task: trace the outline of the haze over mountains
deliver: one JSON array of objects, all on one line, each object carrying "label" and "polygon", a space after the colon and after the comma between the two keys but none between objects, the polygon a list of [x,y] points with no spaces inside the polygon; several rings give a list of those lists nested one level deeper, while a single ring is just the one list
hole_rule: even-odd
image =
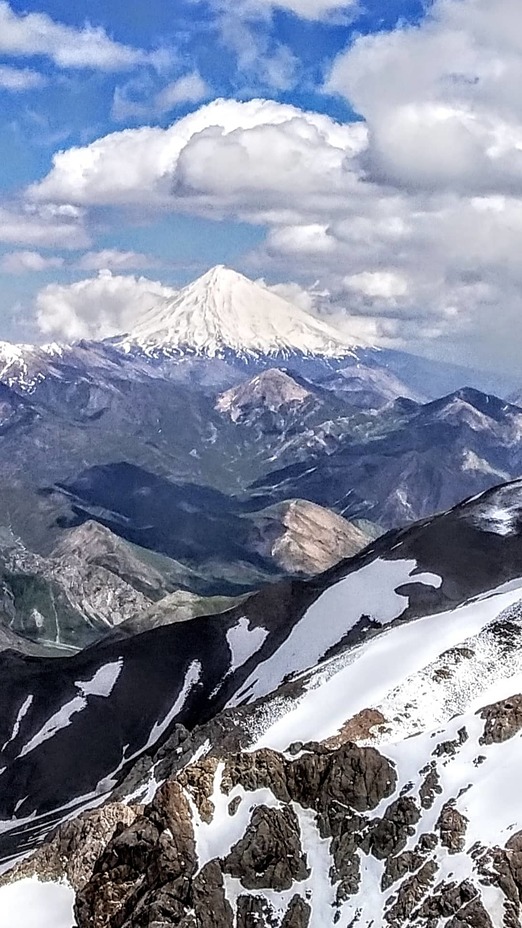
[{"label": "haze over mountains", "polygon": [[[468,387],[431,402],[434,363],[427,361],[422,392],[418,386],[420,359],[412,359],[412,381],[404,356],[346,342],[330,325],[229,269],[218,266],[146,315],[132,333],[104,342],[42,347],[1,345],[0,500],[4,514],[2,539],[8,628],[34,641],[78,647],[178,589],[209,597],[242,595],[280,577],[310,574],[354,552],[354,543],[435,512],[520,473],[520,407]],[[84,552],[72,541],[82,524],[102,526],[113,547],[109,564],[103,536],[90,535]],[[105,581],[113,591],[110,610],[99,603]],[[65,609],[58,634],[53,602],[56,596]],[[301,551],[305,524],[318,542]],[[437,376],[450,382],[461,373],[441,367]],[[127,562],[137,556],[142,567],[132,573]]]},{"label": "haze over mountains", "polygon": [[22,914],[29,898],[55,919],[54,928],[324,928],[329,925],[511,928],[520,924],[522,885],[519,790],[506,771],[518,759],[521,725],[522,406],[479,388],[480,376],[411,356],[356,344],[327,323],[225,267],[217,267],[146,314],[133,331],[105,341],[37,347],[2,343],[0,354],[0,683],[0,854],[6,873],[0,904],[12,898]]}]

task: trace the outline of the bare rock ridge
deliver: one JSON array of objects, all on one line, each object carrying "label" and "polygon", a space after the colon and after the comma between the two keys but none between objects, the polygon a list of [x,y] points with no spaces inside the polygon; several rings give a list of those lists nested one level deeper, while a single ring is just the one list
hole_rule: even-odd
[{"label": "bare rock ridge", "polygon": [[266,409],[272,412],[278,412],[282,407],[299,406],[308,401],[313,401],[314,393],[297,382],[283,370],[273,369],[261,373],[250,381],[230,389],[218,397],[216,408],[220,411],[228,414],[233,422],[237,422],[244,418],[253,411],[259,412]]},{"label": "bare rock ridge", "polygon": [[333,512],[305,500],[290,500],[268,508],[257,514],[254,520],[259,536],[255,543],[256,548],[265,555],[269,554],[286,572],[311,576],[326,570],[342,559],[352,557],[369,543],[370,537],[347,520]]},{"label": "bare rock ridge", "polygon": [[[522,698],[516,695],[452,723],[445,730],[427,734],[413,754],[406,741],[392,750],[346,741],[334,749],[322,743],[294,746],[295,757],[265,749],[247,753],[219,753],[188,765],[160,786],[151,804],[133,809],[113,804],[60,827],[31,859],[20,864],[9,877],[11,881],[31,876],[54,881],[66,878],[76,891],[75,911],[78,928],[142,928],[153,925],[186,928],[249,928],[254,924],[283,928],[326,928],[340,924],[389,928],[517,928],[522,910],[522,832],[509,829],[509,808],[490,824],[470,814],[489,779],[502,776],[494,745],[517,747],[522,721],[514,709]],[[510,713],[513,721],[506,729],[505,720]]]}]

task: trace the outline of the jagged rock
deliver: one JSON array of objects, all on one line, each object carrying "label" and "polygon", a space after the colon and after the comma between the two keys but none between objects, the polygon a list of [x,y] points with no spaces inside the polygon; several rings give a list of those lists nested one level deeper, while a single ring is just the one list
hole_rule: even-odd
[{"label": "jagged rock", "polygon": [[480,739],[480,743],[486,745],[503,742],[511,738],[522,729],[522,695],[517,695],[508,699],[502,700],[483,709],[478,713],[481,718],[485,719],[484,733]]},{"label": "jagged rock", "polygon": [[441,844],[448,849],[450,854],[457,853],[463,850],[465,845],[465,837],[468,820],[455,808],[454,801],[451,800],[443,806],[436,826],[440,832],[440,836]]},{"label": "jagged rock", "polygon": [[432,807],[435,801],[436,795],[441,793],[442,789],[440,785],[440,781],[435,762],[431,761],[421,772],[427,774],[419,790],[419,796],[422,808],[428,810]]},{"label": "jagged rock", "polygon": [[328,821],[329,829],[333,835],[330,847],[330,852],[333,859],[333,864],[330,870],[330,878],[333,885],[337,883],[336,900],[338,905],[357,892],[360,882],[361,860],[357,852],[362,842],[362,837],[366,822],[365,816],[357,815],[347,815],[346,811],[334,806],[329,812]]},{"label": "jagged rock", "polygon": [[223,863],[223,871],[240,880],[243,886],[248,889],[270,888],[280,891],[291,889],[294,881],[304,881],[310,874],[301,848],[299,824],[296,814],[291,807],[277,809],[260,806],[255,809],[243,838],[232,848],[230,853]]},{"label": "jagged rock", "polygon": [[237,905],[237,915],[236,928],[261,928],[271,928],[275,921],[273,910],[271,906],[263,896],[249,896],[243,895],[238,898]]},{"label": "jagged rock", "polygon": [[464,907],[448,922],[446,928],[495,928],[488,913],[480,900],[474,900]]},{"label": "jagged rock", "polygon": [[418,871],[402,882],[395,902],[385,914],[385,919],[392,928],[400,928],[410,916],[424,896],[429,886],[433,882],[438,871],[438,864],[434,861],[428,861]]},{"label": "jagged rock", "polygon": [[155,921],[178,924],[184,916],[191,894],[191,882],[197,867],[196,853],[190,808],[180,785],[175,781],[169,781],[161,787],[149,809],[128,828],[113,839],[97,862],[92,878],[77,896],[76,913],[78,928],[122,928],[126,926],[148,926]]},{"label": "jagged rock", "polygon": [[384,872],[381,881],[381,888],[384,892],[396,882],[401,879],[408,873],[413,873],[419,869],[425,861],[425,856],[415,851],[406,851],[396,856],[392,856],[387,858]]},{"label": "jagged rock", "polygon": [[445,741],[438,744],[432,753],[436,757],[440,757],[445,755],[449,756],[453,756],[468,739],[468,735],[465,728],[461,728],[457,733],[457,738],[452,740]]},{"label": "jagged rock", "polygon": [[68,881],[75,890],[81,889],[91,877],[96,861],[110,840],[133,822],[142,808],[116,803],[111,803],[93,811],[86,812],[71,821],[65,823],[49,835],[40,849],[27,860],[22,861],[6,875],[0,878],[0,885],[34,876],[41,880]]},{"label": "jagged rock", "polygon": [[210,861],[202,869],[193,880],[193,904],[198,928],[233,928],[234,920],[234,914],[225,894],[223,875],[220,865],[217,861]]},{"label": "jagged rock", "polygon": [[[426,899],[416,912],[418,918],[427,920],[428,924],[430,919],[441,919],[459,915],[473,902],[477,899],[478,890],[470,881],[465,880],[460,883],[442,883],[437,887],[437,891]],[[462,925],[469,924],[463,921]]]},{"label": "jagged rock", "polygon": [[357,811],[363,812],[375,807],[382,800],[393,792],[396,781],[396,774],[390,762],[373,748],[359,747],[353,744],[347,744],[334,751],[319,754],[308,752],[293,760],[289,761],[275,751],[263,750],[246,754],[239,754],[227,759],[221,787],[227,792],[234,786],[240,784],[249,791],[265,788],[271,789],[275,796],[283,802],[296,801],[306,808],[312,808],[320,812],[327,809],[332,800],[341,802]]},{"label": "jagged rock", "polygon": [[312,912],[311,907],[299,896],[294,896],[290,903],[286,913],[281,924],[281,928],[308,928]]},{"label": "jagged rock", "polygon": [[211,821],[214,813],[214,807],[210,799],[214,788],[214,780],[218,762],[214,757],[200,761],[198,764],[192,765],[180,771],[177,778],[180,785],[187,789],[196,805],[201,818],[207,823]]},{"label": "jagged rock", "polygon": [[420,820],[420,812],[414,800],[410,797],[400,797],[396,801],[390,804],[381,820],[372,826],[370,844],[371,853],[378,859],[384,859],[392,855],[396,855],[405,845],[409,836],[413,833],[413,826]]}]

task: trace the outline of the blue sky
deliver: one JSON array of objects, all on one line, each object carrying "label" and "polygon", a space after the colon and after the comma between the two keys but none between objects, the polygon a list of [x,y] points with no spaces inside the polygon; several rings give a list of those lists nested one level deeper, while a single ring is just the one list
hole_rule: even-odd
[{"label": "blue sky", "polygon": [[[215,263],[227,263],[274,286],[291,285],[293,297],[317,310],[332,312],[361,339],[479,361],[494,346],[509,353],[491,309],[502,309],[505,333],[520,323],[518,254],[522,238],[522,114],[516,91],[522,77],[521,8],[517,0],[350,0],[137,0],[0,0],[0,338],[69,338],[110,334],[141,312],[150,296],[183,284]],[[100,303],[100,273],[108,288],[103,321],[93,308]]]},{"label": "blue sky", "polygon": [[[0,92],[3,119],[0,126],[0,195],[6,203],[17,202],[26,187],[48,174],[56,150],[84,145],[107,133],[144,124],[166,126],[216,96],[244,100],[261,96],[344,120],[355,116],[348,102],[338,95],[325,94],[320,88],[331,63],[354,35],[392,27],[400,20],[416,21],[423,13],[423,4],[413,0],[370,0],[356,9],[351,6],[336,10],[324,20],[303,18],[293,12],[277,8],[247,17],[248,27],[267,56],[283,46],[293,61],[293,76],[287,80],[269,82],[256,66],[244,67],[223,34],[216,5],[196,0],[149,0],[146,5],[140,0],[83,0],[72,4],[69,0],[13,0],[2,5],[9,18],[23,28],[31,23],[30,14],[45,14],[43,29],[56,24],[80,32],[88,25],[102,30],[111,41],[152,56],[119,68],[89,66],[89,60],[67,67],[39,48],[34,33],[24,49],[0,46],[0,68],[21,75],[21,88],[6,81]],[[264,239],[264,225],[176,214],[165,217],[149,217],[145,220],[101,218],[92,247],[145,253],[162,265],[162,280],[182,283],[211,263],[241,263],[241,258]],[[64,265],[2,274],[1,337],[18,337],[31,332],[30,301],[37,289],[53,280],[71,281],[82,276],[65,250],[51,249]],[[151,99],[165,86],[188,74],[198,73],[205,87],[200,99],[180,100],[163,112],[152,112]],[[23,238],[0,244],[6,268],[13,265],[12,253],[25,245]],[[126,100],[117,113],[116,100]],[[38,33],[38,23],[29,31]],[[156,64],[153,53],[161,53]]]}]

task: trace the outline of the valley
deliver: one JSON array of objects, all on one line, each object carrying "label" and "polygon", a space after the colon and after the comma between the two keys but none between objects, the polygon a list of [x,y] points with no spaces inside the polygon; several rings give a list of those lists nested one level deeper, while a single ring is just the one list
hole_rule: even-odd
[{"label": "valley", "polygon": [[[0,409],[0,672],[2,712],[0,718],[0,925],[3,905],[40,905],[56,919],[53,928],[253,928],[325,928],[329,925],[400,928],[514,928],[521,909],[519,799],[513,775],[521,733],[522,611],[522,406],[487,391],[485,381],[458,382],[461,371],[426,361],[425,393],[418,388],[422,359],[402,355],[342,341],[335,330],[233,271],[219,266],[149,312],[133,332],[103,341],[39,347],[2,345]],[[448,388],[432,393],[438,377]]]}]

